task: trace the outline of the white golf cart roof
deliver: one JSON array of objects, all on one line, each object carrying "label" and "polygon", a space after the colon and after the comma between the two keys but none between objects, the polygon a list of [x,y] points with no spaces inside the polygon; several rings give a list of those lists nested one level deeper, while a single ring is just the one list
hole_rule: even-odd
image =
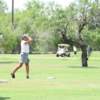
[{"label": "white golf cart roof", "polygon": [[69,47],[69,45],[67,44],[58,44],[58,47],[62,46],[65,47]]}]

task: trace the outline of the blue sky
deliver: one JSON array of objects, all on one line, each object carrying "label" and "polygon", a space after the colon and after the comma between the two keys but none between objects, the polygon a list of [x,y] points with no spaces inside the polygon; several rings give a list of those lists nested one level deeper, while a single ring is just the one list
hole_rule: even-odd
[{"label": "blue sky", "polygon": [[[46,3],[47,3],[51,1],[55,1],[54,2],[63,6],[67,6],[68,5],[72,2],[76,0],[39,0]],[[26,2],[30,0],[14,0],[15,2],[15,9],[24,9],[25,5]],[[9,11],[11,11],[11,1],[13,0],[4,0],[7,4]]]}]

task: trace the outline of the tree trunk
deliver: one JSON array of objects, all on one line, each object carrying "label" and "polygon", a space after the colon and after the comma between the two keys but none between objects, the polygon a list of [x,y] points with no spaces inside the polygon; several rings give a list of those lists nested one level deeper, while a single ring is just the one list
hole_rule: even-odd
[{"label": "tree trunk", "polygon": [[82,53],[81,56],[82,63],[82,67],[88,67],[88,63],[87,50],[87,44],[82,40],[80,40],[79,43]]},{"label": "tree trunk", "polygon": [[81,39],[77,40],[79,41],[74,41],[70,39],[68,39],[66,35],[63,33],[62,34],[63,42],[69,44],[69,45],[73,45],[77,47],[77,46],[81,48],[82,54],[81,55],[82,67],[88,67],[88,63],[87,50],[87,44]]},{"label": "tree trunk", "polygon": [[83,46],[81,46],[81,50],[82,52],[81,57],[82,63],[82,67],[88,67],[88,63],[87,52],[87,46],[85,45]]}]

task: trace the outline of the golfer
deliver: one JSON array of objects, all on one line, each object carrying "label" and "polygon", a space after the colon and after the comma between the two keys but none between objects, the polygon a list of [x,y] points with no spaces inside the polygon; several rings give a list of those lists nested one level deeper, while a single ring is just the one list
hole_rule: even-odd
[{"label": "golfer", "polygon": [[32,38],[27,35],[23,35],[22,38],[21,43],[21,47],[20,60],[19,64],[15,66],[15,67],[11,73],[11,77],[14,78],[15,78],[15,74],[17,71],[17,70],[21,68],[23,64],[25,64],[26,70],[26,78],[29,79],[29,61],[28,57],[30,45],[29,47],[30,43],[31,45],[32,39]]}]

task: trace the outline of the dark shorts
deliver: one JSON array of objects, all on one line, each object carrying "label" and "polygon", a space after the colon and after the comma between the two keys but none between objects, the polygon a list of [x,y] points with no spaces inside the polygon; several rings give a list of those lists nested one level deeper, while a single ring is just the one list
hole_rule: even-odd
[{"label": "dark shorts", "polygon": [[21,53],[20,56],[20,63],[30,64],[29,63],[28,53]]}]

